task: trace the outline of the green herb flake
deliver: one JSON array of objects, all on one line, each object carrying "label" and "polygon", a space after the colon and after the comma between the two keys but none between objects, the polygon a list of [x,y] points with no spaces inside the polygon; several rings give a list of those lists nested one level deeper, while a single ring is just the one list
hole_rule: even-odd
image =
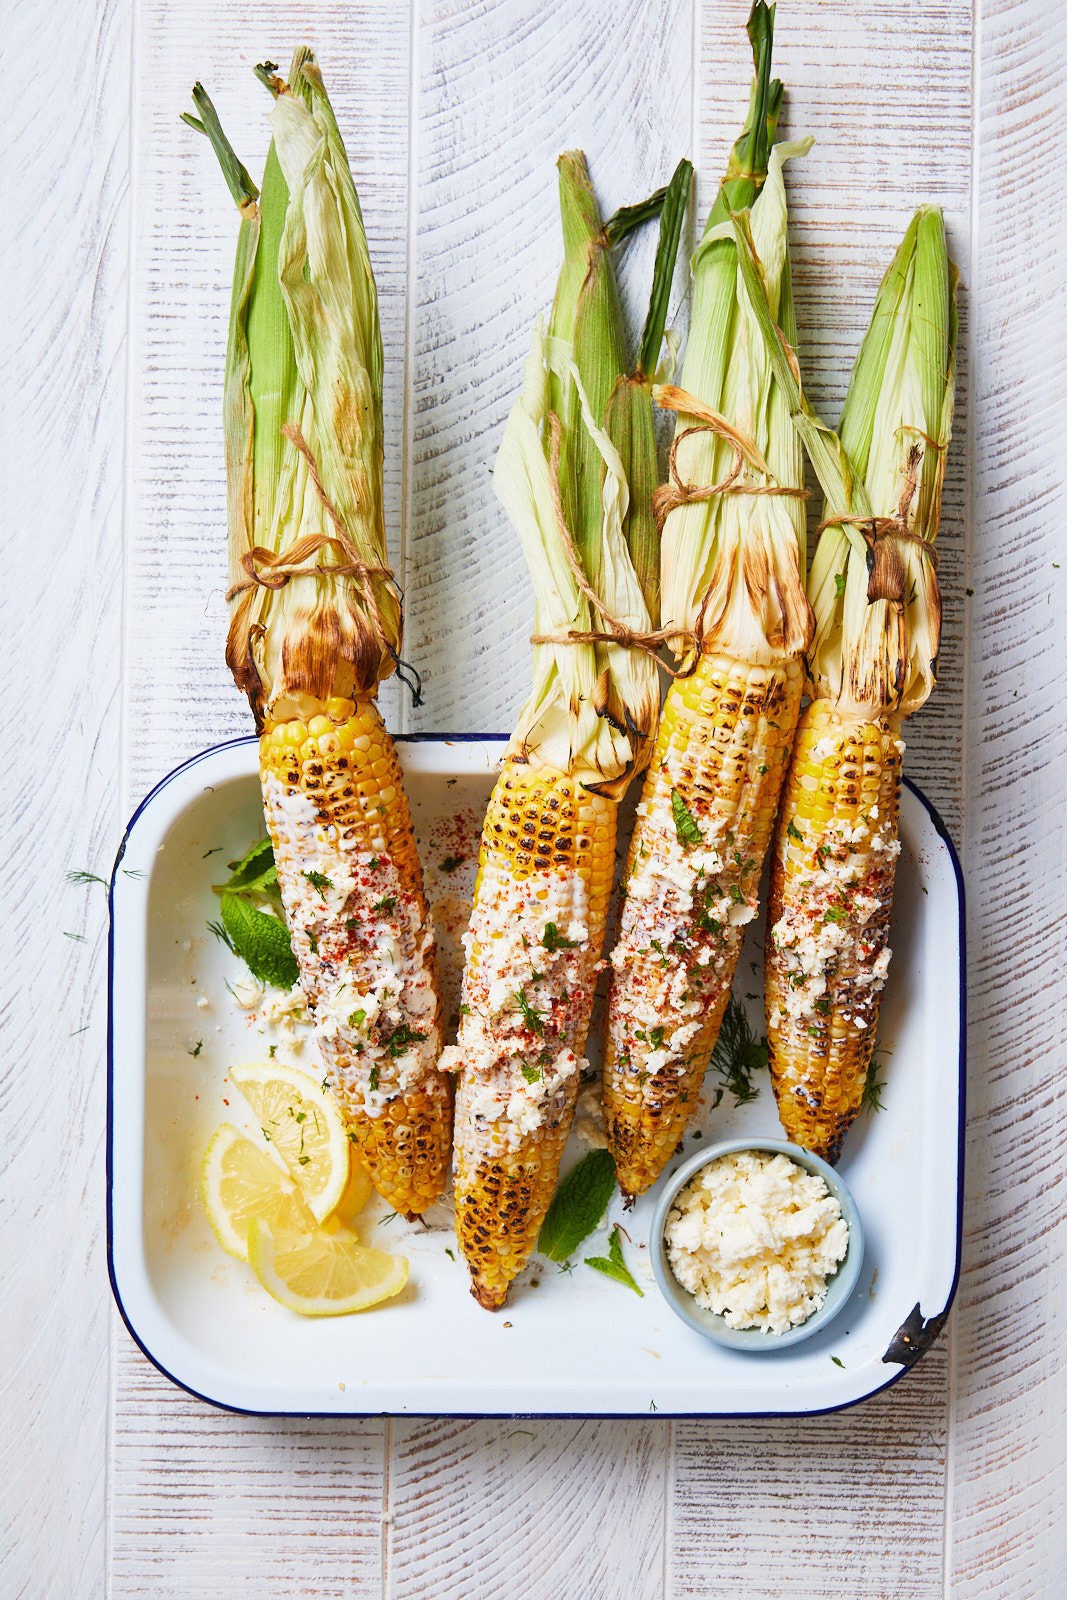
[{"label": "green herb flake", "polygon": [[428,1038],[427,1033],[411,1029],[405,1024],[400,1024],[388,1038],[380,1040],[390,1058],[394,1060],[406,1052],[411,1045],[423,1042]]},{"label": "green herb flake", "polygon": [[615,1187],[615,1163],[608,1150],[593,1150],[581,1159],[561,1181],[552,1200],[538,1236],[537,1250],[559,1265],[565,1263],[586,1238],[599,1226]]},{"label": "green herb flake", "polygon": [[547,922],[542,939],[542,946],[550,953],[554,953],[560,950],[575,948],[577,942],[570,939],[561,934],[556,924],[552,922]]},{"label": "green herb flake", "polygon": [[380,1069],[378,1065],[374,1065],[370,1070],[369,1077],[369,1087],[371,1092],[375,1092],[378,1090],[380,1081]]},{"label": "green herb flake", "polygon": [[702,843],[702,837],[698,824],[687,807],[678,789],[672,786],[671,795],[672,811],[678,839],[683,846],[690,848]]},{"label": "green herb flake", "polygon": [[787,826],[787,834],[789,838],[799,843],[803,843],[803,834],[796,826],[793,819],[789,819]]},{"label": "green herb flake", "polygon": [[543,1074],[539,1068],[523,1063],[521,1067],[522,1074],[527,1082],[532,1084],[541,1081]]},{"label": "green herb flake", "polygon": [[439,864],[439,870],[446,874],[452,874],[465,863],[466,856],[446,856]]},{"label": "green herb flake", "polygon": [[107,889],[107,880],[84,869],[69,870],[66,874],[66,882],[73,885],[81,885],[100,884]]},{"label": "green herb flake", "polygon": [[375,912],[387,916],[391,915],[395,909],[397,901],[397,896],[385,896],[372,908]]},{"label": "green herb flake", "polygon": [[833,1363],[840,1368],[844,1369],[844,1363],[837,1356],[833,1355],[830,1358]]},{"label": "green herb flake", "polygon": [[269,1058],[274,1059],[276,1055],[277,1047],[276,1043],[269,1046]]},{"label": "green herb flake", "polygon": [[875,1113],[884,1109],[882,1094],[885,1088],[883,1052],[877,1048],[873,1051],[863,1089],[860,1110]]},{"label": "green herb flake", "polygon": [[358,1028],[362,1026],[366,1020],[366,1013],[365,1009],[358,1009],[349,1014],[348,1025],[353,1028]]},{"label": "green herb flake", "polygon": [[321,898],[325,901],[325,890],[333,888],[332,880],[322,873],[313,870],[303,871],[302,874],[311,886],[319,892]]},{"label": "green herb flake", "polygon": [[584,1258],[586,1264],[630,1288],[640,1297],[644,1297],[643,1292],[638,1286],[625,1264],[622,1253],[621,1240],[621,1228],[617,1223],[612,1230],[609,1241],[609,1252],[607,1257]]},{"label": "green herb flake", "polygon": [[515,991],[514,997],[522,1013],[525,1022],[532,1032],[540,1036],[543,1035],[543,1020],[530,1003],[523,990]]},{"label": "green herb flake", "polygon": [[837,923],[844,923],[846,920],[846,912],[840,908],[830,907],[824,913],[823,918],[824,922]]},{"label": "green herb flake", "polygon": [[455,1261],[456,1259],[454,1252],[449,1247],[445,1247],[445,1252],[451,1260]]},{"label": "green herb flake", "polygon": [[191,1057],[195,1058],[199,1057],[202,1051],[204,1042],[201,1038],[196,1043],[193,1049],[187,1052]]}]

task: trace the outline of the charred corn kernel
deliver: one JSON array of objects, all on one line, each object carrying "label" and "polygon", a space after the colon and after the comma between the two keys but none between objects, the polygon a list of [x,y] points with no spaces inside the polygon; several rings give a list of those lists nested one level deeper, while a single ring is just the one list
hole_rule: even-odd
[{"label": "charred corn kernel", "polygon": [[897,718],[887,715],[869,719],[845,713],[827,700],[816,700],[801,719],[775,840],[765,957],[767,1018],[771,1073],[781,1121],[789,1139],[834,1163],[846,1132],[859,1109],[874,1044],[880,998],[889,964],[888,936],[896,861],[900,771],[903,750]]},{"label": "charred corn kernel", "polygon": [[[451,1079],[436,1067],[441,1035],[440,997],[430,917],[395,749],[373,702],[362,702],[339,730],[321,715],[265,729],[260,748],[263,797],[291,939],[330,1083],[342,1106],[351,1135],[379,1193],[408,1218],[422,1213],[445,1187],[451,1131]],[[331,733],[305,738],[308,731],[325,722]]]},{"label": "charred corn kernel", "polygon": [[458,1070],[455,1155],[456,1233],[471,1272],[472,1294],[490,1310],[503,1304],[510,1284],[530,1256],[555,1185],[581,1082],[585,1045],[613,875],[617,802],[588,792],[571,776],[507,761],[498,780],[484,822],[464,981],[458,1044],[441,1059]]},{"label": "charred corn kernel", "polygon": [[801,665],[754,667],[724,656],[703,656],[691,678],[676,680],[668,695],[630,849],[607,1015],[603,1092],[605,1128],[624,1194],[635,1197],[652,1185],[675,1150],[692,1115],[721,1024],[747,923],[756,916],[758,886],[799,713],[803,677]]}]

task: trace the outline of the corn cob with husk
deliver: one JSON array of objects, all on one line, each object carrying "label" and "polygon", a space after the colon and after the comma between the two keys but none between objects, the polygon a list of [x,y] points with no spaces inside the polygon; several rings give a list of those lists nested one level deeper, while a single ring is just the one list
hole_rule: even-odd
[{"label": "corn cob with husk", "polygon": [[679,412],[661,555],[663,625],[683,666],[669,693],[640,804],[628,861],[605,1031],[604,1123],[624,1194],[631,1200],[651,1186],[674,1151],[692,1115],[721,1025],[746,924],[756,915],[758,884],[798,719],[811,617],[803,586],[805,535],[802,453],[781,387],[774,378],[739,268],[730,215],[748,208],[767,295],[790,339],[795,340],[782,163],[808,144],[773,144],[783,86],[770,78],[773,10],[759,3],[748,19],[756,70],[746,128],[736,145],[693,264],[693,310],[680,389],[653,389],[659,402]]},{"label": "corn cob with husk", "polygon": [[[537,323],[520,398],[510,415],[495,466],[494,486],[519,536],[533,579],[536,600],[533,692],[521,712],[485,817],[465,967],[458,1044],[445,1055],[458,1070],[455,1158],[456,1228],[478,1302],[489,1310],[499,1307],[530,1254],[552,1195],[582,1078],[584,1051],[613,877],[618,803],[630,779],[647,761],[659,706],[655,656],[608,632],[610,621],[646,636],[654,624],[639,581],[643,571],[654,606],[656,553],[651,504],[657,474],[648,386],[628,382],[621,312],[608,247],[583,157],[573,151],[559,161],[565,257],[547,333]],[[675,220],[679,228],[691,170],[686,163],[674,184]],[[657,282],[670,281],[674,256],[657,262]],[[646,348],[661,342],[663,303],[657,332],[646,329]]]},{"label": "corn cob with husk", "polygon": [[[943,221],[937,208],[918,209],[879,290],[871,325],[854,368],[837,436],[819,422],[803,399],[764,304],[765,331],[798,425],[825,494],[823,528],[808,584],[817,626],[810,664],[815,697],[801,721],[776,833],[765,957],[767,1018],[771,1074],[783,1126],[791,1139],[833,1163],[863,1097],[890,955],[888,939],[896,863],[902,719],[925,703],[936,680],[941,611],[933,543],[938,528],[946,451],[951,433],[956,335],[955,269],[948,260]],[[757,285],[756,264],[743,245],[745,268]]]},{"label": "corn cob with husk", "polygon": [[260,194],[230,149],[207,95],[197,85],[198,127],[210,136],[241,213],[225,383],[231,620],[226,657],[239,688],[248,694],[259,732],[263,798],[291,940],[330,1084],[342,1104],[351,1136],[380,1194],[409,1219],[421,1214],[445,1188],[451,1125],[451,1079],[436,1067],[441,1039],[441,1008],[433,933],[397,757],[376,705],[378,683],[401,666],[401,599],[386,562],[382,480],[382,353],[376,293],[357,196],[340,134],[313,54],[298,49],[286,84],[269,63],[255,70],[274,96],[272,140]]}]

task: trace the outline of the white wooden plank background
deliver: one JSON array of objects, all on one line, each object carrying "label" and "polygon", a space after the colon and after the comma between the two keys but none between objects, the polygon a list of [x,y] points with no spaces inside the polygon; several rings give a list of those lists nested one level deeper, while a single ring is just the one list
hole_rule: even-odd
[{"label": "white wooden plank background", "polygon": [[700,217],[743,108],[745,0],[624,0],[611,11],[584,0],[539,22],[512,0],[260,4],[196,0],[12,0],[6,11],[5,201],[16,243],[4,258],[6,385],[0,460],[10,523],[6,683],[34,733],[32,757],[16,755],[16,802],[6,822],[8,972],[2,1102],[10,1134],[5,1171],[1,1593],[20,1597],[495,1596],[1005,1596],[1055,1595],[1064,1568],[1061,1307],[1064,888],[1062,654],[1056,649],[1067,564],[1065,202],[1051,160],[1067,78],[1067,16],[1047,0],[984,0],[974,24],[963,0],[783,4],[775,60],[790,90],[788,125],[819,140],[793,181],[799,319],[821,330],[801,347],[812,395],[833,416],[885,256],[916,200],[939,199],[965,276],[958,425],[942,535],[947,630],[938,695],[909,731],[909,763],[962,842],[970,890],[971,1109],[965,1274],[949,1333],[909,1379],[845,1416],[761,1422],[305,1422],[232,1418],[179,1394],[136,1351],[109,1309],[102,1246],[104,948],[102,891],[65,885],[69,866],[107,872],[124,815],[157,778],[188,753],[248,726],[222,664],[223,505],[217,404],[235,216],[206,149],[176,119],[195,76],[209,85],[250,165],[263,157],[265,96],[247,68],[307,37],[325,63],[364,199],[386,337],[389,522],[409,590],[409,651],[427,675],[427,706],[414,716],[393,695],[386,708],[395,726],[504,726],[526,688],[527,588],[487,477],[501,422],[515,390],[533,308],[549,298],[557,253],[552,161],[561,147],[584,144],[607,207],[661,182],[680,153],[693,153],[702,174]]}]

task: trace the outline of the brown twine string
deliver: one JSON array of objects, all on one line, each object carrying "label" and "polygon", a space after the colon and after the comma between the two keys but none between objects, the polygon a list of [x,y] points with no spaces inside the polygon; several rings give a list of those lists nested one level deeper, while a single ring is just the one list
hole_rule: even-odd
[{"label": "brown twine string", "polygon": [[[227,602],[257,586],[275,590],[285,587],[294,576],[351,577],[356,580],[380,646],[392,660],[402,681],[411,689],[416,706],[421,703],[421,681],[417,672],[401,659],[386,634],[373,581],[379,579],[396,586],[395,576],[391,568],[364,563],[348,533],[340,515],[327,493],[314,457],[297,424],[285,423],[281,430],[305,460],[313,486],[333,525],[333,532],[305,535],[277,554],[257,545],[242,555],[239,563],[246,576],[227,590]],[[319,563],[310,568],[304,564],[310,556],[327,544],[338,545],[345,559],[338,563]]]},{"label": "brown twine string", "polygon": [[917,471],[923,450],[915,444],[909,452],[904,483],[896,515],[887,517],[875,516],[838,515],[826,518],[815,530],[817,536],[830,526],[855,526],[867,533],[867,542],[871,550],[883,539],[889,537],[921,546],[936,573],[938,569],[938,555],[933,543],[909,527],[910,508],[917,488]]},{"label": "brown twine string", "polygon": [[[677,631],[661,629],[643,633],[620,621],[609,612],[585,577],[564,513],[559,477],[561,446],[561,425],[557,414],[550,413],[550,480],[557,527],[567,561],[579,589],[603,624],[602,629],[570,629],[558,632],[530,635],[531,644],[563,644],[568,645],[614,643],[623,648],[637,648],[656,660],[660,645],[669,638],[678,637]],[[667,671],[674,676],[673,669],[663,663]]]},{"label": "brown twine string", "polygon": [[[699,417],[700,421],[684,429],[672,442],[669,454],[669,483],[659,487],[652,498],[657,530],[661,533],[667,517],[672,511],[687,503],[706,501],[716,496],[729,493],[757,496],[780,496],[805,500],[809,498],[808,490],[773,484],[760,485],[738,482],[747,458],[761,460],[754,443],[687,391],[667,385],[657,388],[656,401],[663,408]],[[692,435],[708,431],[723,440],[733,452],[733,464],[726,476],[717,484],[701,486],[682,481],[677,461],[677,452],[681,443]]]}]

